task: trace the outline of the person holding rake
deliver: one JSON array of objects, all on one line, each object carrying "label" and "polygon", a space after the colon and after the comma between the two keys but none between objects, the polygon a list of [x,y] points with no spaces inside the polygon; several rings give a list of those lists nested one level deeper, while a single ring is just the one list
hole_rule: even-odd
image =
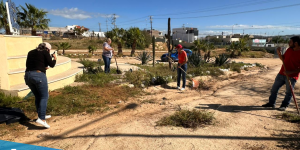
[{"label": "person holding rake", "polygon": [[[264,107],[270,107],[275,108],[276,101],[278,92],[281,87],[285,84],[286,86],[286,93],[281,105],[278,110],[283,111],[287,110],[286,109],[289,105],[291,101],[292,96],[294,96],[293,91],[295,85],[299,77],[300,67],[300,38],[297,36],[293,36],[295,37],[290,38],[289,45],[289,47],[284,54],[282,56],[281,47],[277,47],[277,53],[280,59],[282,60],[283,64],[279,72],[276,77],[273,85],[271,90],[271,94],[269,98],[269,102],[261,106]],[[294,97],[295,104],[298,111],[299,112],[297,104],[297,102]]]}]

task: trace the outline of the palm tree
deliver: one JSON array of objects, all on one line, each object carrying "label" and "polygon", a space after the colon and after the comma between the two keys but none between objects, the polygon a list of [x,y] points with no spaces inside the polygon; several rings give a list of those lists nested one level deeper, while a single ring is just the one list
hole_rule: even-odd
[{"label": "palm tree", "polygon": [[122,29],[124,28],[118,29],[120,28],[116,28],[111,31],[108,31],[105,36],[111,38],[113,42],[116,42],[118,46],[118,55],[123,55],[122,50],[122,48],[126,40],[125,37],[126,39],[126,30]]},{"label": "palm tree", "polygon": [[32,35],[36,35],[36,31],[39,29],[48,29],[48,24],[50,20],[51,19],[46,19],[47,15],[48,12],[44,11],[43,9],[39,9],[34,6],[30,4],[25,3],[26,7],[20,6],[20,8],[24,11],[22,12],[18,12],[17,14],[19,18],[18,22],[21,27],[30,28],[31,28],[31,33]]},{"label": "palm tree", "polygon": [[6,4],[2,1],[4,0],[1,0],[0,5],[0,29],[4,29],[6,34],[8,35],[11,34],[10,31],[8,20],[7,15]]},{"label": "palm tree", "polygon": [[200,41],[201,40],[198,40],[194,41],[195,48],[194,49],[195,51],[196,49],[201,56],[201,51],[202,49],[205,53],[204,56],[204,60],[207,61],[209,60],[210,56],[210,54],[211,50],[215,49],[215,47],[213,43],[210,43],[204,40]]},{"label": "palm tree", "polygon": [[145,44],[145,40],[144,36],[141,32],[139,28],[133,27],[135,28],[130,28],[126,33],[126,37],[127,41],[126,42],[130,45],[131,45],[132,50],[131,52],[131,56],[134,56],[136,47],[139,43],[139,45],[143,45]]},{"label": "palm tree", "polygon": [[57,51],[59,51],[61,49],[63,50],[63,54],[62,52],[63,56],[65,54],[65,50],[69,49],[71,47],[70,43],[66,42],[62,42],[62,43],[53,44],[57,47]]},{"label": "palm tree", "polygon": [[242,38],[237,42],[232,42],[228,48],[226,50],[229,52],[231,52],[230,57],[235,57],[237,54],[237,56],[241,56],[242,52],[247,51],[251,50],[250,49],[249,45],[248,44],[247,39],[243,38]]}]

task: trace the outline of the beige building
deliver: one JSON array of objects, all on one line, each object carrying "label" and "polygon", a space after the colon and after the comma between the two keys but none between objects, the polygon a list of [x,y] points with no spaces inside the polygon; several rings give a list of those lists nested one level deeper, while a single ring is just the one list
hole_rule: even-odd
[{"label": "beige building", "polygon": [[[27,95],[31,91],[25,83],[24,78],[26,67],[26,63],[27,55],[29,51],[36,48],[39,44],[43,42],[41,36],[20,36],[4,35],[0,35],[0,62],[1,66],[0,71],[0,91],[14,96],[18,96],[22,97]],[[52,90],[64,87],[64,86],[74,82],[76,74],[80,74],[84,71],[80,68],[82,65],[76,62],[71,62],[70,58],[59,56],[57,61],[55,67],[47,70],[47,74],[49,90]]]}]

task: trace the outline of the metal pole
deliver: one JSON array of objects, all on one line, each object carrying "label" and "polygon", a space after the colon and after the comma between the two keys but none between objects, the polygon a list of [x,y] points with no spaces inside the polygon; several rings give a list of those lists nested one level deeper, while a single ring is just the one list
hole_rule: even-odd
[{"label": "metal pole", "polygon": [[151,29],[150,34],[151,32],[151,38],[152,36],[152,16],[150,16]]}]

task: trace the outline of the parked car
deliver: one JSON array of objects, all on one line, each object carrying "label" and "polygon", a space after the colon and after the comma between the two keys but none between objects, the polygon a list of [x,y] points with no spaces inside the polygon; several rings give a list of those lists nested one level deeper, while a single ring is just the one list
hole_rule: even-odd
[{"label": "parked car", "polygon": [[[171,54],[171,58],[174,62],[178,62],[178,53],[177,49],[173,50],[172,50]],[[161,62],[168,62],[169,61],[167,56],[170,54],[166,53],[162,55],[161,58]],[[183,49],[187,54],[187,56],[190,56],[192,54],[192,50],[188,49]]]}]

